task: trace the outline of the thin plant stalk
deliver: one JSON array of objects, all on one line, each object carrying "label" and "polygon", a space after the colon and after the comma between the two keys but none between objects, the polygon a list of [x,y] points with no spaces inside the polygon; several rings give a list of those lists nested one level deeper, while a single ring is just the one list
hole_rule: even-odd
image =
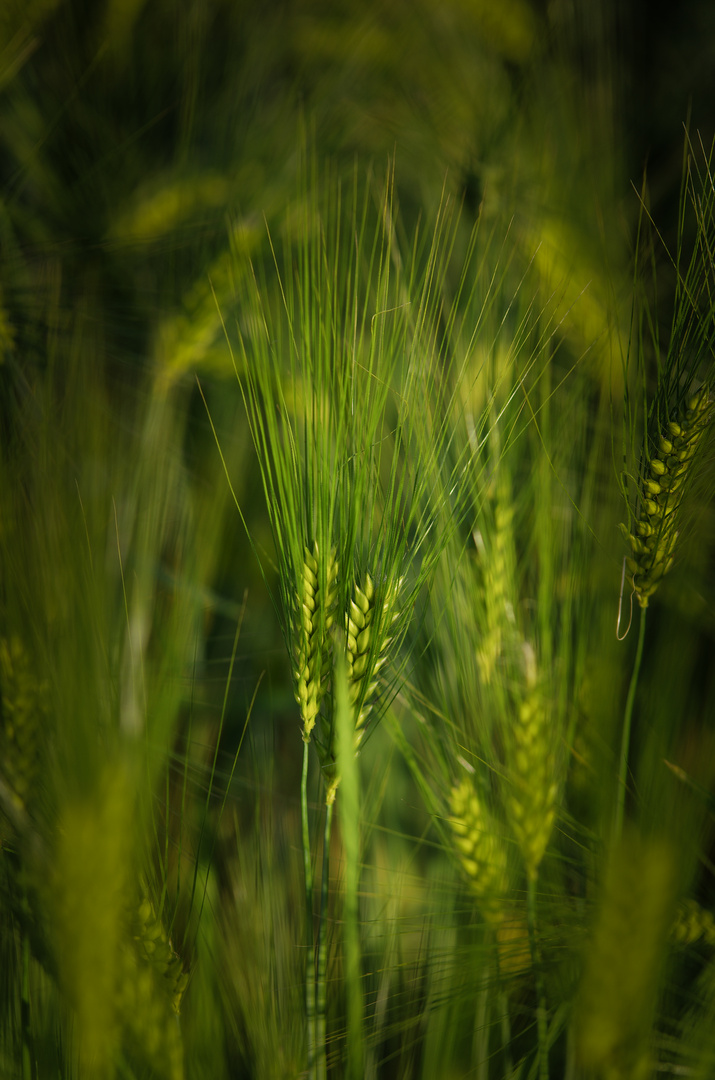
[{"label": "thin plant stalk", "polygon": [[301,805],[302,835],[306,902],[305,906],[306,924],[306,947],[307,953],[305,987],[306,1015],[308,1050],[308,1071],[310,1076],[314,1075],[316,1055],[315,1007],[316,991],[316,975],[313,930],[313,884],[308,815],[307,784],[308,779],[309,743],[304,741],[301,783]]},{"label": "thin plant stalk", "polygon": [[541,964],[541,952],[538,937],[536,911],[536,878],[530,875],[528,879],[527,890],[527,917],[533,969],[534,969],[537,1003],[538,1060],[539,1061],[538,1074],[539,1080],[548,1080],[549,1075],[548,1058],[548,1030],[546,1000]]},{"label": "thin plant stalk", "polygon": [[327,959],[327,915],[329,880],[329,862],[334,802],[327,802],[326,807],[323,847],[321,893],[316,964],[316,1015],[315,1022],[316,1044],[316,1061],[315,1072],[316,1080],[325,1080],[327,1073],[326,1055]]},{"label": "thin plant stalk", "polygon": [[22,962],[23,966],[21,1011],[22,1015],[22,1080],[32,1080],[33,1073],[32,1064],[32,1038],[30,1018],[30,990],[29,986],[30,964],[30,947],[27,935],[23,934],[22,941]]},{"label": "thin plant stalk", "polygon": [[[488,1049],[489,1031],[487,1024],[488,1000],[489,994],[485,976],[477,995],[473,1043],[473,1054],[476,1059],[475,1063],[477,1080],[488,1080],[489,1066],[489,1053]],[[486,1035],[486,1047],[483,1043]]]},{"label": "thin plant stalk", "polygon": [[355,729],[354,712],[350,704],[345,659],[339,650],[335,669],[337,746],[340,781],[340,828],[344,857],[343,948],[347,1003],[346,1080],[362,1080],[365,1075],[364,1060],[364,1028],[358,893],[360,876],[360,799],[358,759],[355,752]]},{"label": "thin plant stalk", "polygon": [[619,767],[618,786],[616,801],[616,812],[614,826],[614,835],[617,840],[622,835],[625,804],[631,726],[635,697],[643,653],[647,608],[641,608],[640,615],[639,635],[635,660],[626,702],[623,725]]},{"label": "thin plant stalk", "polygon": [[497,1004],[500,1011],[500,1026],[504,1064],[504,1076],[510,1076],[513,1071],[513,1064],[511,1048],[512,1041],[508,999],[507,995],[505,991],[500,991],[497,998]]},{"label": "thin plant stalk", "polygon": [[512,1041],[511,1027],[508,996],[505,990],[501,989],[502,981],[501,967],[497,943],[495,942],[497,977],[500,987],[497,996],[496,1004],[499,1011],[499,1025],[502,1045],[504,1077],[511,1076],[513,1069],[513,1062],[511,1049]]}]

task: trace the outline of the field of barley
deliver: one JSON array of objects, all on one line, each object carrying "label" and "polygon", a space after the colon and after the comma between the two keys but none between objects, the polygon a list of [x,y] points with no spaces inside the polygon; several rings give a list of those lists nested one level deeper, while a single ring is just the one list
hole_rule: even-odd
[{"label": "field of barley", "polygon": [[634,1080],[715,1077],[715,85],[715,14],[706,0],[689,0],[675,12],[612,0],[363,0],[8,0],[0,5],[0,1076],[9,1080]]}]

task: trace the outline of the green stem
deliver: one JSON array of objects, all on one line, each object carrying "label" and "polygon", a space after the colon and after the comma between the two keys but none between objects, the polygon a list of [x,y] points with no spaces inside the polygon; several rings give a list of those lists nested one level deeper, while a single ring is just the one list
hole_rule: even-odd
[{"label": "green stem", "polygon": [[326,1080],[327,1073],[326,1054],[326,1016],[327,994],[326,976],[327,972],[327,910],[328,902],[330,841],[334,803],[329,801],[326,806],[325,828],[324,833],[320,909],[316,966],[317,970],[316,1005],[316,1050],[317,1054],[316,1073],[317,1080]]},{"label": "green stem", "polygon": [[537,998],[537,1026],[538,1038],[539,1080],[548,1080],[549,1073],[548,1058],[548,1030],[546,1002],[541,963],[541,954],[537,931],[536,908],[536,878],[530,876],[528,880],[527,893],[527,912],[528,926]]},{"label": "green stem", "polygon": [[23,933],[22,940],[22,992],[21,1007],[22,1029],[22,1080],[32,1080],[32,1039],[30,1017],[30,949],[28,937]]},{"label": "green stem", "polygon": [[309,743],[304,741],[301,787],[302,836],[305,882],[306,916],[306,945],[307,953],[305,983],[306,1013],[308,1053],[308,1075],[314,1078],[316,1074],[316,1046],[315,1015],[316,975],[313,924],[313,885],[308,814],[307,783],[308,779]]},{"label": "green stem", "polygon": [[489,1027],[487,1023],[488,991],[486,972],[480,980],[481,984],[478,991],[476,1005],[472,1053],[476,1071],[476,1080],[488,1080],[489,1065],[490,1061],[489,1052]]},{"label": "green stem", "polygon": [[622,833],[627,783],[629,748],[633,709],[643,652],[647,609],[642,607],[640,618],[639,635],[635,660],[629,687],[624,716],[620,756],[615,820],[614,825],[614,838],[619,839]]},{"label": "green stem", "polygon": [[512,1076],[513,1068],[511,1042],[512,1038],[509,1011],[508,996],[504,991],[500,991],[497,998],[497,1002],[500,1012],[500,1027],[504,1065],[504,1077]]}]

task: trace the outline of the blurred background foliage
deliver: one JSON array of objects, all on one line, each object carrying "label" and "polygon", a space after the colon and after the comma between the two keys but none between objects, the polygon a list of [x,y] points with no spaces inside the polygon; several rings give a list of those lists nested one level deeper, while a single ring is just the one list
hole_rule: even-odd
[{"label": "blurred background foliage", "polygon": [[[394,158],[395,192],[405,237],[435,215],[445,192],[462,203],[461,245],[477,219],[496,237],[509,237],[509,279],[549,296],[560,340],[554,372],[581,365],[583,392],[597,412],[622,392],[622,353],[630,318],[632,265],[644,169],[648,180],[645,202],[667,244],[676,244],[684,120],[708,147],[715,129],[715,8],[705,0],[674,4],[608,0],[266,0],[5,0],[0,7],[0,450],[5,481],[0,536],[17,561],[3,565],[3,635],[19,631],[44,669],[87,664],[86,694],[61,683],[49,691],[84,732],[97,720],[88,701],[101,700],[108,669],[117,677],[106,707],[122,730],[132,729],[132,707],[166,721],[150,738],[174,745],[176,772],[205,799],[212,762],[224,789],[251,791],[193,854],[206,873],[208,903],[229,920],[219,898],[240,896],[252,921],[229,932],[259,954],[270,985],[246,988],[240,972],[222,969],[218,942],[215,969],[198,977],[189,1025],[197,1060],[212,1061],[208,980],[220,979],[236,1028],[221,1033],[228,1049],[267,1076],[278,1023],[272,1002],[260,1045],[251,1044],[241,1012],[257,993],[264,1007],[275,985],[294,986],[289,950],[276,956],[263,921],[277,857],[257,873],[275,812],[281,843],[297,820],[298,727],[278,620],[233,501],[206,417],[205,398],[253,544],[270,558],[270,537],[257,470],[223,326],[234,318],[236,254],[269,265],[267,233],[292,239],[301,216],[301,170],[306,150],[345,178],[383,176]],[[407,971],[426,963],[413,917],[425,884],[401,846],[379,838],[399,869],[388,882],[369,881],[370,903],[401,921],[405,934],[378,947],[395,956],[408,995]],[[388,786],[374,747],[373,808],[390,799],[395,832],[419,833],[428,820],[399,769]],[[659,254],[659,314],[667,327],[672,271]],[[83,576],[75,554],[85,542],[106,576]],[[175,896],[175,924],[190,943],[193,917]],[[287,1075],[302,1053],[298,1034],[282,1046]],[[65,633],[98,617],[107,615],[99,636]],[[65,773],[90,776],[95,765],[90,751]],[[139,659],[123,639],[123,617],[142,646]],[[241,766],[232,764],[255,695]],[[162,829],[178,845],[167,794]],[[289,837],[281,874],[297,874]],[[616,559],[607,588],[618,592]],[[385,1039],[400,1042],[387,1019]],[[148,687],[151,707],[136,704]]]},{"label": "blurred background foliage", "polygon": [[[100,382],[115,414],[126,406],[129,425],[149,394],[167,395],[184,429],[176,450],[218,490],[194,379],[198,372],[224,443],[236,455],[235,482],[259,539],[261,512],[220,316],[231,322],[232,251],[260,257],[266,250],[266,222],[289,230],[305,141],[349,176],[355,166],[382,171],[393,154],[402,223],[407,235],[423,213],[434,213],[444,189],[463,200],[465,234],[479,211],[515,245],[523,274],[527,268],[560,297],[562,330],[572,356],[587,355],[603,391],[620,385],[619,340],[628,323],[630,262],[639,207],[635,192],[648,165],[649,205],[667,242],[675,240],[684,119],[710,140],[715,38],[711,5],[694,0],[677,8],[639,4],[458,0],[416,2],[287,0],[259,5],[241,0],[105,0],[7,0],[0,13],[0,326],[3,431],[15,427],[42,380],[52,379],[62,396],[69,356],[81,351],[76,378]],[[211,588],[234,599],[251,590],[243,649],[256,633],[254,679],[273,638],[254,566],[234,514],[225,525]]]}]

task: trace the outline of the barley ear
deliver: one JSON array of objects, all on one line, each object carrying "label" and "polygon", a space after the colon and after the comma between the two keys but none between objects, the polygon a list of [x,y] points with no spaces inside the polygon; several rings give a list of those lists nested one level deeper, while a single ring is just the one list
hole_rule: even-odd
[{"label": "barley ear", "polygon": [[642,477],[638,494],[639,504],[632,534],[623,524],[620,529],[630,544],[632,554],[626,561],[640,606],[644,609],[664,576],[672,568],[677,537],[678,510],[697,447],[711,415],[712,405],[707,386],[703,386],[698,392],[690,397],[684,410],[674,415],[670,421],[655,433],[654,442],[657,454],[650,460],[647,473]]},{"label": "barley ear", "polygon": [[686,899],[679,904],[671,930],[671,938],[674,943],[684,946],[690,945],[701,941],[710,947],[715,947],[715,919],[712,912],[700,906],[695,900]]},{"label": "barley ear", "polygon": [[29,657],[20,639],[14,635],[0,640],[0,770],[18,808],[24,810],[38,779],[41,746],[47,719],[46,685],[38,681],[31,668]]},{"label": "barley ear", "polygon": [[369,718],[373,708],[379,673],[387,660],[390,646],[393,640],[392,629],[397,618],[396,603],[404,579],[398,579],[384,587],[381,598],[377,597],[375,584],[371,576],[367,573],[364,589],[356,588],[346,616],[346,648],[349,700],[354,712],[355,736],[355,746],[357,750],[364,736]]},{"label": "barley ear", "polygon": [[450,797],[450,824],[452,829],[455,852],[482,914],[485,920],[496,929],[506,917],[503,902],[507,887],[507,862],[506,851],[492,818],[470,780],[466,778],[453,787]]},{"label": "barley ear", "polygon": [[175,952],[169,937],[148,896],[144,894],[131,919],[132,929],[131,945],[123,950],[121,972],[117,996],[117,1006],[130,1054],[152,1070],[152,1074],[167,1080],[183,1080],[184,1070],[182,1041],[178,1018],[182,996],[188,982],[188,974],[184,972],[181,959]]},{"label": "barley ear", "polygon": [[163,981],[146,958],[143,944],[137,943],[136,948],[128,948],[123,951],[121,961],[121,974],[117,997],[118,1010],[123,1022],[123,1041],[131,1057],[160,1080],[183,1080],[184,1074],[183,1049],[178,1017],[165,993]]},{"label": "barley ear", "polygon": [[672,850],[663,843],[626,834],[614,852],[607,867],[599,911],[585,958],[584,971],[573,1013],[575,1053],[584,1075],[643,1080],[653,1075],[650,1049],[659,982],[665,955],[675,874],[675,860]]},{"label": "barley ear", "polygon": [[337,594],[337,580],[338,568],[334,550],[330,554],[327,560],[324,597],[320,586],[320,554],[318,544],[314,542],[312,551],[306,547],[297,597],[297,609],[294,620],[294,638],[295,642],[294,669],[295,698],[300,707],[303,728],[302,733],[304,742],[310,741],[330,675],[331,663],[329,631],[334,620],[334,611]]},{"label": "barley ear", "polygon": [[528,878],[535,880],[553,828],[557,790],[557,784],[554,778],[554,763],[549,712],[541,687],[537,685],[533,650],[525,646],[531,659],[529,681],[526,693],[518,704],[509,751],[509,761],[513,785],[506,799],[506,806],[512,829],[523,858]]},{"label": "barley ear", "polygon": [[131,792],[125,772],[119,768],[108,768],[92,794],[70,797],[61,809],[54,842],[52,863],[47,884],[46,906],[60,988],[75,1011],[82,1056],[100,1074],[109,1069],[121,1037],[121,1021],[117,1007],[117,992],[122,979],[126,937],[126,918],[132,831]]},{"label": "barley ear", "polygon": [[483,539],[479,537],[478,549],[484,561],[484,584],[485,624],[482,639],[477,650],[477,661],[482,682],[487,686],[491,683],[504,644],[504,635],[510,620],[513,621],[513,611],[510,601],[510,590],[515,577],[514,564],[513,520],[514,513],[513,502],[500,497],[495,509],[495,525],[490,548],[487,552]]},{"label": "barley ear", "polygon": [[145,893],[137,910],[134,922],[134,939],[137,943],[138,951],[155,972],[159,983],[174,1013],[179,1016],[182,997],[188,983],[188,974],[184,971],[181,959],[174,950],[172,943],[148,896]]}]

